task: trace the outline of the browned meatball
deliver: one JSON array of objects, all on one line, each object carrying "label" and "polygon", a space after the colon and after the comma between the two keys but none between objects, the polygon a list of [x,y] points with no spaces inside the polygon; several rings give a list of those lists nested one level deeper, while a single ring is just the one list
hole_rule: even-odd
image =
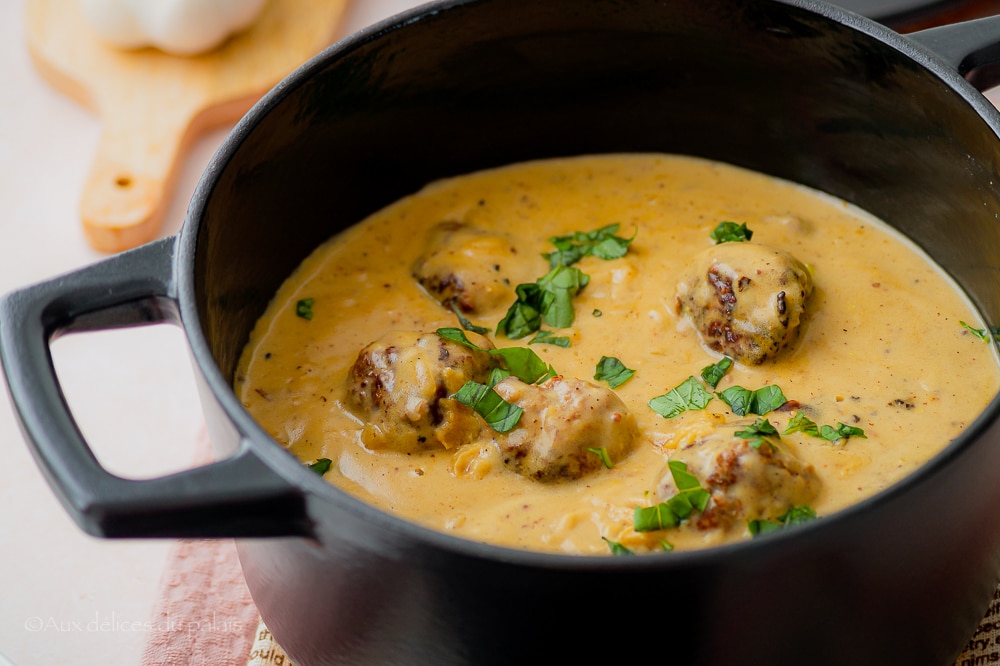
[{"label": "browned meatball", "polygon": [[522,475],[542,481],[574,479],[604,467],[601,455],[588,449],[604,449],[612,463],[622,459],[632,447],[638,435],[635,420],[619,397],[611,390],[584,380],[555,377],[540,385],[527,384],[511,376],[496,385],[495,389],[500,396],[524,410],[517,427],[498,439],[504,464]]},{"label": "browned meatball", "polygon": [[[497,362],[492,355],[443,338],[436,333],[390,332],[362,350],[348,374],[348,400],[365,422],[361,437],[368,448],[409,452],[437,448],[453,448],[474,439],[479,434],[480,420],[450,397],[469,380],[485,382]],[[494,348],[488,339],[470,332],[469,339],[482,348]]]},{"label": "browned meatball", "polygon": [[796,337],[809,295],[813,287],[811,276],[803,264],[788,253],[757,243],[741,242],[716,245],[695,257],[689,270],[676,287],[676,311],[691,320],[707,346],[744,363],[755,365],[773,357]]},{"label": "browned meatball", "polygon": [[443,222],[435,227],[430,236],[426,251],[415,264],[413,274],[416,280],[436,299],[449,309],[456,305],[463,313],[480,314],[508,304],[514,300],[516,283],[511,273],[517,252],[508,239],[500,235],[491,234],[459,222]]},{"label": "browned meatball", "polygon": [[[734,435],[734,430],[720,429],[676,451],[671,459],[682,461],[710,494],[711,499],[703,512],[692,514],[689,524],[700,530],[723,529],[744,526],[750,520],[773,520],[785,514],[790,507],[809,505],[819,493],[821,482],[812,465],[804,463],[792,454],[777,437],[766,437],[759,447],[755,448],[746,440]],[[666,470],[656,484],[656,494],[661,501],[666,501],[678,492],[670,471]]]}]

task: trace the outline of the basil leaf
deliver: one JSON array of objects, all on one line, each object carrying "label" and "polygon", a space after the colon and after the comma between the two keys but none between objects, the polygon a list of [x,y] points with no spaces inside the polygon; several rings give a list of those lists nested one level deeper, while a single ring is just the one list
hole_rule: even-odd
[{"label": "basil leaf", "polygon": [[612,554],[618,556],[631,556],[635,553],[620,543],[606,538],[607,537],[601,537],[608,545]]},{"label": "basil leaf", "polygon": [[586,450],[597,455],[600,459],[602,463],[606,468],[611,469],[613,468],[613,463],[610,458],[610,456],[606,448],[592,448],[588,447]]},{"label": "basil leaf", "polygon": [[721,380],[733,364],[733,360],[729,357],[725,357],[716,363],[702,368],[701,373],[701,377],[706,384],[714,390]]},{"label": "basil leaf", "polygon": [[490,332],[490,328],[475,325],[462,314],[457,305],[453,304],[452,309],[459,321],[459,322],[463,329],[484,335]]},{"label": "basil leaf", "polygon": [[528,344],[550,344],[565,348],[571,347],[571,342],[569,337],[561,336],[557,336],[550,331],[540,330]]},{"label": "basil leaf", "polygon": [[314,302],[314,298],[306,298],[297,301],[296,308],[296,315],[301,318],[308,320],[313,319],[313,313],[312,309]]},{"label": "basil leaf", "polygon": [[700,484],[696,477],[687,471],[687,465],[681,461],[671,460],[667,464],[679,493],[665,502],[649,507],[636,507],[633,516],[633,527],[638,533],[675,527],[690,516],[695,510],[704,511],[711,496]]},{"label": "basil leaf", "polygon": [[311,470],[322,476],[331,469],[332,460],[328,458],[320,458],[308,466]]},{"label": "basil leaf", "polygon": [[453,397],[459,402],[471,408],[484,418],[487,424],[499,433],[507,432],[514,428],[522,415],[523,409],[504,400],[492,387],[469,380]]},{"label": "basil leaf", "polygon": [[774,385],[768,385],[752,391],[741,386],[733,386],[717,394],[732,409],[733,413],[739,416],[750,414],[764,415],[784,405],[787,401],[780,388]]},{"label": "basil leaf", "polygon": [[867,438],[862,429],[839,422],[837,426],[824,425],[820,426],[806,417],[799,411],[789,422],[783,433],[788,434],[796,432],[802,432],[811,436],[825,439],[834,442],[852,437]]},{"label": "basil leaf", "polygon": [[984,329],[976,328],[963,321],[959,321],[960,325],[977,337],[987,343],[1000,334],[1000,327],[996,327],[988,329]]},{"label": "basil leaf", "polygon": [[533,351],[525,347],[509,347],[487,350],[490,354],[501,357],[508,371],[519,379],[527,383],[536,383],[542,379],[556,374],[551,366],[546,363]]},{"label": "basil leaf", "polygon": [[824,425],[820,426],[820,437],[828,440],[832,442],[836,442],[840,440],[845,440],[851,437],[867,438],[863,430],[860,428],[849,426],[841,422],[834,426]]},{"label": "basil leaf", "polygon": [[819,429],[816,423],[804,415],[800,410],[790,419],[788,424],[782,434],[791,434],[796,432],[800,432],[815,437],[820,437]]},{"label": "basil leaf", "polygon": [[649,407],[665,418],[673,418],[685,411],[703,409],[712,400],[712,395],[699,383],[695,377],[691,376],[679,385],[661,396],[655,397],[648,402]]},{"label": "basil leaf", "polygon": [[818,519],[814,509],[808,506],[797,505],[789,508],[786,513],[774,520],[754,520],[748,521],[748,529],[753,537],[755,537],[786,528],[804,524]]},{"label": "basil leaf", "polygon": [[638,532],[646,532],[672,528],[680,524],[680,520],[669,505],[666,503],[662,503],[648,507],[636,507],[633,516],[633,529]]},{"label": "basil leaf", "polygon": [[710,234],[710,238],[717,244],[728,242],[742,242],[751,240],[753,232],[747,228],[746,223],[740,224],[730,221],[724,221],[719,223],[716,227]]},{"label": "basil leaf", "polygon": [[748,521],[747,526],[752,537],[757,537],[768,533],[774,531],[782,529],[784,525],[774,521],[758,519]]},{"label": "basil leaf", "polygon": [[511,375],[510,371],[503,368],[493,368],[488,378],[487,385],[492,388]]},{"label": "basil leaf", "polygon": [[768,420],[759,418],[744,429],[735,432],[736,437],[746,440],[752,448],[759,449],[761,445],[767,442],[767,437],[779,437],[777,430]]},{"label": "basil leaf", "polygon": [[681,495],[687,499],[691,505],[700,511],[704,511],[710,498],[710,494],[703,489],[696,477],[687,471],[687,465],[681,461],[671,460],[667,462],[673,479]]},{"label": "basil leaf", "polygon": [[816,519],[817,515],[815,511],[812,507],[801,505],[794,505],[782,516],[778,519],[786,526],[794,526],[810,522]]},{"label": "basil leaf", "polygon": [[559,265],[536,281],[542,292],[539,310],[545,323],[555,328],[565,328],[571,326],[575,318],[573,299],[589,281],[589,276],[583,273],[578,268]]},{"label": "basil leaf", "polygon": [[616,388],[632,377],[636,373],[634,369],[627,368],[619,359],[612,357],[602,356],[597,365],[594,377],[595,380],[602,380],[607,382],[610,388]]},{"label": "basil leaf", "polygon": [[550,269],[560,265],[569,266],[586,256],[592,255],[602,259],[609,260],[620,258],[626,254],[629,246],[636,236],[629,239],[620,238],[614,235],[621,225],[615,223],[590,232],[575,232],[566,236],[553,237],[548,240],[557,248],[551,253],[541,255],[549,260]]},{"label": "basil leaf", "polygon": [[497,323],[496,334],[503,334],[512,339],[519,339],[539,330],[541,326],[542,291],[537,283],[527,283],[516,286],[517,300],[512,304],[503,318]]},{"label": "basil leaf", "polygon": [[[552,366],[547,364],[530,349],[522,347],[514,347],[494,349],[484,349],[470,341],[462,330],[455,328],[440,328],[435,332],[442,337],[459,343],[478,351],[484,351],[492,355],[499,356],[509,372],[526,383],[534,383],[548,378],[557,374]],[[496,385],[494,381],[490,386]]]},{"label": "basil leaf", "polygon": [[457,328],[440,328],[435,331],[439,336],[452,341],[457,342],[475,350],[483,351],[478,345],[477,345],[470,341],[463,331]]}]

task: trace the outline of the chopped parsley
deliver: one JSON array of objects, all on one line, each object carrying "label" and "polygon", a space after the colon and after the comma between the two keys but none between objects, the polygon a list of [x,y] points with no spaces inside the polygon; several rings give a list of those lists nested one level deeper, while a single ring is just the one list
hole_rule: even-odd
[{"label": "chopped parsley", "polygon": [[308,320],[312,320],[313,316],[312,308],[314,303],[314,298],[306,298],[297,301],[296,308],[296,315],[301,318]]},{"label": "chopped parsley", "polygon": [[331,468],[332,460],[328,458],[321,458],[308,465],[311,470],[322,476]]},{"label": "chopped parsley", "polygon": [[616,388],[631,378],[636,371],[627,367],[618,359],[613,357],[602,356],[596,367],[594,379],[606,381],[611,389]]},{"label": "chopped parsley", "polygon": [[780,388],[774,385],[767,385],[759,389],[750,390],[740,386],[733,386],[717,394],[732,410],[735,415],[742,416],[749,414],[765,415],[770,412],[783,406],[787,401]]},{"label": "chopped parsley", "polygon": [[615,236],[620,226],[616,223],[588,232],[575,232],[568,235],[549,238],[550,242],[556,247],[556,251],[541,255],[549,261],[550,269],[559,266],[571,266],[586,256],[594,256],[606,260],[610,260],[622,257],[627,253],[629,246],[636,236],[628,239]]},{"label": "chopped parsley", "polygon": [[523,412],[523,409],[506,401],[490,386],[469,380],[453,397],[462,404],[471,408],[482,417],[491,428],[498,432],[508,432],[516,426]]},{"label": "chopped parsley", "polygon": [[702,386],[694,376],[690,376],[686,380],[663,395],[655,397],[648,402],[649,407],[665,418],[673,418],[688,410],[697,410],[705,408],[712,399],[712,395]]},{"label": "chopped parsley", "polygon": [[788,509],[786,513],[774,520],[754,520],[748,521],[748,530],[753,537],[757,537],[774,531],[807,523],[817,519],[816,511],[808,506],[796,505]]},{"label": "chopped parsley", "polygon": [[716,388],[718,384],[733,364],[733,360],[729,357],[725,357],[716,363],[702,368],[700,373],[703,380],[712,390]]},{"label": "chopped parsley", "polygon": [[753,233],[750,229],[748,229],[746,223],[738,224],[731,221],[724,221],[719,223],[716,227],[710,234],[710,238],[717,244],[728,242],[742,242],[751,240]]}]

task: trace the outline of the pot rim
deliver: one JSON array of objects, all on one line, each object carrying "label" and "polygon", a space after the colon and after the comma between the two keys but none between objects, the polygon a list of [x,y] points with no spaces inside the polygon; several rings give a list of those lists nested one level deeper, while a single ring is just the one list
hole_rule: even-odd
[{"label": "pot rim", "polygon": [[[180,321],[205,382],[245,443],[276,473],[303,490],[363,518],[369,524],[409,540],[468,557],[545,569],[582,570],[597,568],[638,570],[683,568],[751,554],[765,556],[775,549],[788,550],[802,549],[817,536],[862,518],[872,507],[902,500],[917,487],[927,484],[985,432],[1000,415],[1000,394],[996,395],[972,423],[927,462],[894,484],[834,513],[791,530],[772,532],[767,537],[688,551],[645,554],[639,557],[618,557],[579,555],[525,550],[479,542],[441,532],[373,507],[310,472],[289,452],[272,439],[242,405],[216,363],[202,329],[195,291],[195,273],[198,235],[209,199],[223,172],[257,125],[292,93],[332,61],[339,59],[388,34],[442,13],[492,0],[433,0],[383,20],[335,42],[293,71],[256,102],[223,140],[197,184],[178,237],[175,270]],[[1000,139],[1000,111],[940,56],[918,42],[864,16],[817,0],[766,0],[816,14],[883,43],[937,77],[975,112]]]}]

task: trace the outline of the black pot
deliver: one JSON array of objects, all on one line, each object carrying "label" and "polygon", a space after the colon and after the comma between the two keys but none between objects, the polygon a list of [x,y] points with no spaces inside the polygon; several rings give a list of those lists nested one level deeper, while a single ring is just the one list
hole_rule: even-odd
[{"label": "black pot", "polygon": [[[615,151],[664,151],[715,159],[793,180],[853,202],[893,224],[930,253],[964,288],[992,326],[1000,322],[1000,114],[975,90],[989,85],[1000,42],[1000,18],[903,36],[858,16],[809,0],[454,0],[427,5],[370,28],[330,48],[277,86],[234,129],[203,176],[181,233],[11,295],[0,302],[0,351],[16,411],[39,465],[72,516],[88,533],[108,537],[236,537],[246,580],[265,622],[296,664],[401,664],[622,663],[659,653],[666,662],[690,664],[946,664],[954,660],[988,607],[1000,570],[1000,403],[995,399],[966,432],[917,473],[860,505],[778,536],[702,552],[597,558],[512,551],[432,532],[375,510],[322,481],[269,438],[241,406],[231,389],[234,368],[249,331],[282,280],[320,241],[433,179],[527,159]],[[64,332],[165,321],[180,325],[190,343],[218,463],[149,481],[123,481],[101,468],[68,413],[51,365],[48,342]]]}]

